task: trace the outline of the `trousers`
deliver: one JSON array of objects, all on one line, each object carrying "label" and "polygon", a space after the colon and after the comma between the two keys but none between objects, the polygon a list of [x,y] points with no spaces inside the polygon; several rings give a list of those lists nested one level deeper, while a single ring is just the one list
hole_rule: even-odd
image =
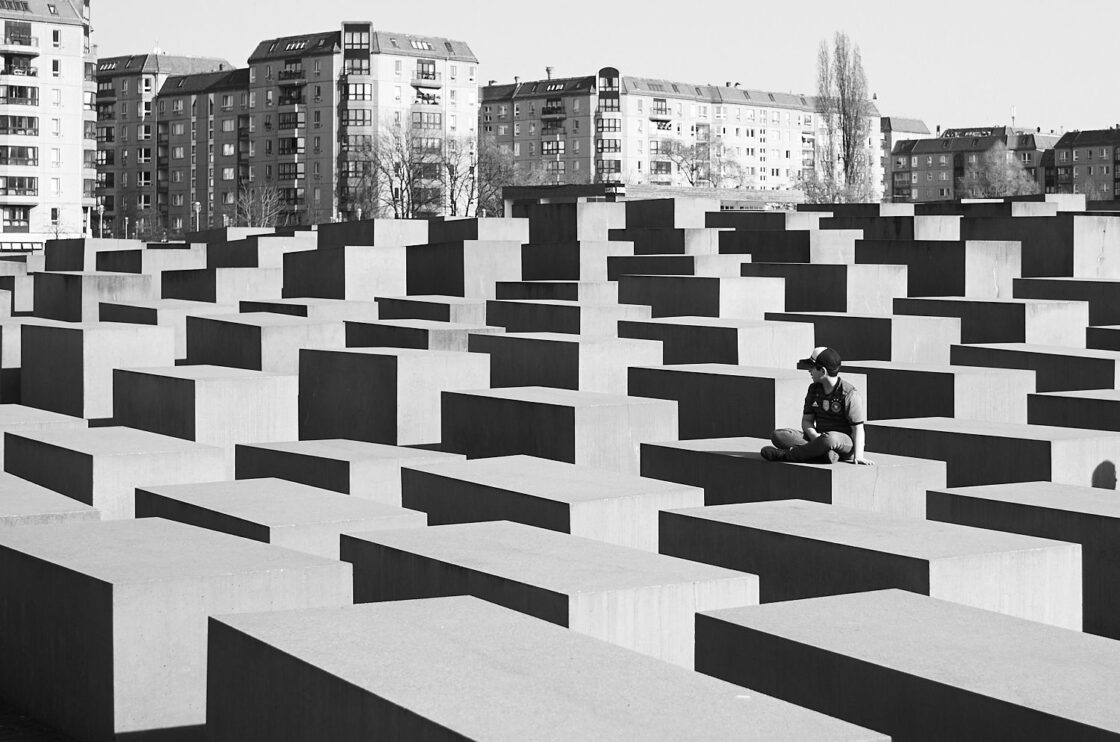
[{"label": "trousers", "polygon": [[771,441],[775,447],[788,451],[789,460],[797,462],[806,462],[824,458],[829,451],[835,451],[842,459],[852,454],[854,450],[854,443],[849,435],[833,431],[824,433],[810,441],[801,430],[789,428],[776,429],[771,435]]}]

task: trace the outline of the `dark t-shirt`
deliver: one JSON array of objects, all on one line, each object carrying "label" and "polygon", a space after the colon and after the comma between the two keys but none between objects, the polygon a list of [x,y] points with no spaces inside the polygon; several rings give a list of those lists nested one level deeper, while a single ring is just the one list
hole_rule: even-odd
[{"label": "dark t-shirt", "polygon": [[854,386],[840,378],[831,393],[826,395],[821,383],[810,384],[804,403],[803,414],[814,416],[816,430],[822,434],[829,432],[840,432],[851,436],[852,426],[866,422],[866,414],[862,396]]}]

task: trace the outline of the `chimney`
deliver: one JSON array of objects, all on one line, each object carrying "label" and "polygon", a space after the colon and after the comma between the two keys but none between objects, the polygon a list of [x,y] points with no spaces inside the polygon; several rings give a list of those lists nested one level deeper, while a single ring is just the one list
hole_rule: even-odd
[{"label": "chimney", "polygon": [[936,135],[939,136],[941,135],[941,126],[939,123],[936,127]]},{"label": "chimney", "polygon": [[519,85],[520,84],[520,80],[519,76],[514,76],[514,79],[515,85]]},{"label": "chimney", "polygon": [[492,86],[496,85],[497,80],[494,80],[492,79],[488,81],[488,86]]},{"label": "chimney", "polygon": [[546,66],[545,71],[546,69],[546,75],[547,79],[551,80],[552,79],[553,67],[551,66]]},{"label": "chimney", "polygon": [[739,83],[738,81],[734,83],[734,87],[736,88],[740,88],[740,81]]},{"label": "chimney", "polygon": [[725,83],[725,87],[730,88],[732,85],[731,81],[726,81]]}]

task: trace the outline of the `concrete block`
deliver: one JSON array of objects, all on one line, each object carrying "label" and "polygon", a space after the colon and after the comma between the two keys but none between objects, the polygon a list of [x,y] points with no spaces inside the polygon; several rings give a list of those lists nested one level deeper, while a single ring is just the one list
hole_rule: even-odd
[{"label": "concrete block", "polygon": [[1027,398],[1027,417],[1030,424],[1115,431],[1120,431],[1120,390],[1112,389],[1098,389],[1085,391],[1071,391],[1031,394]]},{"label": "concrete block", "polygon": [[[392,728],[401,739],[484,739],[507,742],[530,739],[648,740],[655,742],[688,739],[700,742],[728,739],[761,742],[826,739],[838,742],[886,742],[887,738],[751,691],[620,648],[474,598],[458,597],[360,605],[342,609],[215,617],[210,626],[207,733],[214,742],[290,742],[322,736],[341,742],[363,741]],[[448,681],[469,676],[469,684]]]},{"label": "concrete block", "polygon": [[1120,434],[1095,430],[932,417],[912,419],[871,421],[867,425],[868,451],[923,457],[947,462],[947,485],[953,487],[1029,481],[1044,481],[1109,488],[1116,488],[1116,462],[1120,460]]},{"label": "concrete block", "polygon": [[607,230],[611,228],[621,228],[625,226],[625,204],[621,202],[580,202],[514,203],[512,213],[514,217],[529,219],[529,242],[534,243],[543,243],[551,241],[576,240],[582,241],[607,239]]},{"label": "concrete block", "polygon": [[207,247],[201,244],[192,245],[183,243],[154,246],[150,245],[135,249],[100,251],[95,253],[94,270],[101,272],[148,274],[156,276],[166,270],[183,270],[202,269],[207,267]]},{"label": "concrete block", "polygon": [[0,319],[0,403],[22,403],[21,387],[22,345],[21,341],[23,318],[14,318],[6,320]]},{"label": "concrete block", "polygon": [[322,250],[347,246],[392,246],[424,243],[428,241],[428,219],[365,219],[333,223],[327,222],[317,225],[318,248]]},{"label": "concrete block", "polygon": [[166,271],[161,274],[161,298],[200,301],[236,306],[240,300],[269,300],[281,298],[284,277],[282,268],[208,268],[199,270]]},{"label": "concrete block", "polygon": [[473,334],[492,334],[504,332],[501,328],[487,326],[418,319],[401,319],[397,320],[379,320],[375,322],[346,322],[346,347],[394,347],[463,352],[467,352],[469,336]]},{"label": "concrete block", "polygon": [[[100,513],[97,509],[81,503],[71,498],[10,474],[0,473],[0,528],[31,525],[45,525],[70,522],[100,520]],[[656,519],[653,532],[656,540]]]},{"label": "concrete block", "polygon": [[101,302],[98,318],[100,322],[114,322],[165,326],[173,328],[175,340],[175,356],[177,360],[186,358],[186,316],[202,316],[234,313],[237,308],[233,305],[221,305],[208,302],[202,302],[174,299],[164,299],[151,301],[130,301],[126,303]]},{"label": "concrete block", "polygon": [[511,241],[524,244],[529,241],[529,219],[519,218],[485,217],[487,218],[446,218],[442,220],[433,220],[428,223],[428,243],[441,243],[457,241]]},{"label": "concrete block", "polygon": [[618,337],[663,341],[663,364],[721,363],[780,368],[794,368],[798,360],[805,356],[805,348],[815,348],[813,327],[802,323],[762,321],[749,319],[689,317],[652,320],[622,320],[618,322]]},{"label": "concrete block", "polygon": [[232,474],[235,444],[271,440],[290,440],[298,437],[298,378],[294,375],[284,375],[218,366],[201,365],[135,369],[115,369],[114,374],[113,403],[113,423],[120,425],[217,447],[224,452],[228,472]]},{"label": "concrete block", "polygon": [[619,324],[624,321],[639,321],[651,318],[651,311],[648,306],[620,304],[588,304],[565,301],[504,301],[487,301],[485,323],[492,326],[502,327],[508,332],[530,333],[540,332],[574,334],[589,337],[619,337]]},{"label": "concrete block", "polygon": [[577,464],[636,474],[639,467],[639,447],[642,442],[674,438],[677,430],[676,404],[670,401],[537,387],[525,387],[494,390],[443,392],[442,437],[443,450],[462,453],[471,458],[524,454]]},{"label": "concrete block", "polygon": [[690,228],[702,228],[707,226],[707,212],[720,212],[719,199],[715,198],[674,196],[669,198],[634,199],[625,201],[627,227]]},{"label": "concrete block", "polygon": [[48,321],[24,323],[21,333],[22,350],[21,399],[27,406],[87,419],[103,419],[112,416],[113,369],[122,366],[170,366],[174,364],[174,333],[170,328],[116,323],[63,323]]},{"label": "concrete block", "polygon": [[[0,440],[5,432],[27,432],[34,433],[39,431],[59,429],[82,429],[87,427],[87,421],[82,418],[17,404],[0,404]],[[3,464],[3,445],[0,441],[0,468]]]},{"label": "concrete block", "polygon": [[641,455],[641,476],[704,488],[706,505],[761,502],[797,498],[902,517],[923,518],[925,510],[925,493],[928,488],[941,487],[946,478],[945,462],[901,456],[878,454],[868,457],[875,461],[875,467],[839,463],[834,465],[812,463],[768,462],[759,455],[761,448],[770,443],[768,439],[743,437],[643,444]]},{"label": "concrete block", "polygon": [[1035,389],[1035,372],[1026,370],[998,369],[975,366],[949,366],[939,367],[918,363],[899,363],[879,361],[844,361],[843,370],[863,374],[866,380],[865,397],[869,419],[884,419],[931,417],[946,417],[1014,423],[1028,423],[1025,400]]},{"label": "concrete block", "polygon": [[[1021,280],[1021,243],[1012,241],[976,240],[966,241],[860,240],[856,243],[855,262],[859,264],[895,264],[907,266],[907,295],[911,297],[950,296],[965,296],[973,298],[1010,298],[1018,295],[1013,293],[1013,281]],[[1029,298],[1066,298],[1054,296]]]},{"label": "concrete block", "polygon": [[633,242],[607,241],[605,233],[602,238],[595,240],[540,242],[522,245],[521,252],[522,280],[546,280],[588,281],[599,282],[608,280],[608,260],[613,255],[632,255],[634,251]]},{"label": "concrete block", "polygon": [[602,640],[691,669],[692,665],[694,615],[697,610],[757,604],[759,586],[756,576],[516,523],[502,521],[433,526],[426,528],[344,534],[340,555],[354,566],[354,595],[356,603],[471,595]]},{"label": "concrete block", "polygon": [[221,449],[124,427],[101,427],[86,429],[60,429],[5,434],[6,472],[55,491],[98,509],[106,520],[134,518],[134,488],[154,481],[171,484],[219,480],[225,477],[225,463]]},{"label": "concrete block", "polygon": [[949,349],[952,344],[960,342],[961,324],[958,318],[896,315],[876,315],[832,312],[767,312],[764,318],[775,321],[812,323],[814,330],[814,347],[822,346],[839,348],[844,359],[879,360],[935,365],[946,365],[949,361]]},{"label": "concrete block", "polygon": [[469,337],[469,351],[488,354],[490,358],[490,388],[538,386],[617,394],[627,394],[627,367],[637,363],[660,363],[662,356],[661,343],[655,341],[604,337],[583,337],[576,335],[553,333],[526,333],[522,334],[480,334]]},{"label": "concrete block", "polygon": [[[741,265],[745,262],[750,262],[751,255],[687,255],[671,254],[669,255],[623,255],[607,258],[608,281],[617,281],[622,275],[650,275],[705,276],[723,278],[741,277]],[[719,234],[737,234],[731,232]]]},{"label": "concrete block", "polygon": [[152,276],[121,273],[90,273],[71,272],[67,273],[34,273],[34,316],[44,319],[72,322],[92,322],[98,319],[100,301],[117,302],[131,300],[148,300],[157,298]]},{"label": "concrete block", "polygon": [[401,467],[464,460],[462,455],[427,450],[340,439],[247,444],[236,445],[236,478],[245,479],[273,477],[397,506],[401,505]]},{"label": "concrete block", "polygon": [[1057,346],[1026,343],[991,343],[987,344],[952,345],[950,355],[953,364],[1008,369],[1022,369],[1034,371],[1037,391],[1042,392],[1090,389],[1112,389],[1120,379],[1120,353],[1114,351],[1090,350],[1064,345]]},{"label": "concrete block", "polygon": [[275,478],[175,485],[138,487],[136,491],[136,517],[141,518],[162,518],[331,559],[338,559],[340,535],[344,532],[423,527],[428,523],[424,513]]},{"label": "concrete block", "polygon": [[563,301],[569,301],[596,304],[618,303],[618,287],[616,283],[608,281],[599,282],[581,281],[503,281],[496,284],[495,299]]},{"label": "concrete block", "polygon": [[1078,631],[1082,625],[1081,548],[1076,544],[915,518],[903,518],[802,500],[778,501],[727,505],[662,512],[659,529],[661,553],[759,575],[761,602],[765,603],[891,588],[896,588]]},{"label": "concrete block", "polygon": [[1114,588],[1120,573],[1120,503],[1113,492],[1040,481],[1000,485],[929,490],[927,497],[927,517],[931,520],[1081,544],[1082,550],[1083,631],[1120,639],[1120,598]]},{"label": "concrete block", "polygon": [[[798,427],[809,378],[805,371],[721,364],[684,364],[652,367],[641,367],[633,365],[629,368],[627,393],[634,396],[676,400],[678,410],[680,439],[715,438],[743,436],[767,437],[778,427]],[[864,390],[864,378],[848,374],[845,369],[844,378]]]},{"label": "concrete block", "polygon": [[810,311],[888,314],[892,312],[892,300],[907,295],[907,270],[905,266],[885,265],[856,265],[753,263],[745,263],[741,268],[742,276],[774,277],[785,278],[785,311]]},{"label": "concrete block", "polygon": [[485,354],[393,348],[350,348],[342,350],[303,349],[300,353],[299,384],[299,438],[303,440],[343,438],[392,445],[432,444],[441,441],[441,393],[451,390],[487,387],[490,377],[490,359]]},{"label": "concrete block", "polygon": [[1120,279],[1066,278],[1018,278],[1014,280],[1013,294],[1015,298],[1083,301],[1088,303],[1088,325],[1111,325],[1120,323]]},{"label": "concrete block", "polygon": [[619,302],[626,304],[641,304],[651,306],[651,318],[671,316],[699,316],[762,319],[767,312],[785,310],[785,280],[772,278],[719,278],[698,276],[624,275],[618,278]]},{"label": "concrete block", "polygon": [[521,455],[406,467],[401,470],[403,506],[425,512],[431,525],[498,520],[512,521],[627,547],[657,552],[657,513],[663,509],[703,506],[704,490],[611,471]]},{"label": "concrete block", "polygon": [[0,648],[7,660],[0,664],[0,695],[77,739],[104,740],[165,734],[200,735],[205,721],[207,619],[212,614],[346,605],[351,602],[350,565],[159,519],[112,521],[2,529],[0,541]]},{"label": "concrete block", "polygon": [[96,256],[101,252],[142,249],[145,245],[141,240],[88,238],[48,239],[43,250],[43,267],[35,272],[92,271],[96,269]]},{"label": "concrete block", "polygon": [[697,669],[706,674],[774,695],[796,704],[879,730],[897,740],[1006,740],[1109,739],[1120,733],[1120,719],[1112,690],[1120,683],[1120,647],[1113,641],[898,590],[887,590],[704,613],[697,618]]},{"label": "concrete block", "polygon": [[1090,349],[1120,351],[1120,326],[1086,327],[1086,347]]},{"label": "concrete block", "polygon": [[239,308],[240,313],[251,313],[266,312],[303,317],[319,321],[376,321],[379,317],[377,304],[373,301],[309,298],[286,298],[268,301],[240,301]]},{"label": "concrete block", "polygon": [[420,319],[449,322],[460,324],[486,325],[486,302],[480,299],[445,296],[430,295],[428,296],[380,296],[376,299],[379,311],[379,319],[387,320],[406,319]]},{"label": "concrete block", "polygon": [[961,319],[961,343],[1024,343],[1078,347],[1083,345],[1083,330],[1088,324],[1088,304],[1083,302],[1015,299],[980,299],[953,297],[933,298],[899,298],[894,301],[894,314],[957,317]]},{"label": "concrete block", "polygon": [[342,321],[313,320],[301,317],[262,312],[249,314],[214,315],[202,317],[188,316],[187,321],[187,359],[190,364],[225,366],[285,374],[297,374],[299,369],[299,350],[306,347],[329,348],[345,348],[345,327]]},{"label": "concrete block", "polygon": [[292,252],[314,250],[317,246],[318,237],[314,232],[306,231],[285,235],[252,235],[239,240],[229,240],[223,244],[208,246],[206,267],[211,268],[243,267],[266,268],[283,268],[285,254]]},{"label": "concrete block", "polygon": [[346,300],[372,301],[378,296],[404,295],[407,291],[406,272],[406,250],[403,244],[373,247],[355,246],[321,247],[316,250],[286,253],[283,258],[283,297],[313,297]]},{"label": "concrete block", "polygon": [[522,243],[527,239],[464,239],[456,241],[440,241],[432,237],[431,243],[407,247],[407,295],[444,295],[483,299],[494,297],[494,285],[497,281],[521,279],[520,263]]}]

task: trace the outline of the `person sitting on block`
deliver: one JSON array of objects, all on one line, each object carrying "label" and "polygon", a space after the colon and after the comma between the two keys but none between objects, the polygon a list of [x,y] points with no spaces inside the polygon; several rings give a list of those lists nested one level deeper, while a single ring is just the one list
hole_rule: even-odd
[{"label": "person sitting on block", "polygon": [[797,367],[809,371],[812,380],[804,402],[801,430],[786,428],[775,430],[771,435],[772,446],[765,446],[760,454],[769,461],[822,462],[835,463],[840,460],[859,465],[873,465],[864,455],[866,413],[862,396],[852,384],[840,378],[841,356],[835,349],[817,346],[809,357],[798,362]]}]

